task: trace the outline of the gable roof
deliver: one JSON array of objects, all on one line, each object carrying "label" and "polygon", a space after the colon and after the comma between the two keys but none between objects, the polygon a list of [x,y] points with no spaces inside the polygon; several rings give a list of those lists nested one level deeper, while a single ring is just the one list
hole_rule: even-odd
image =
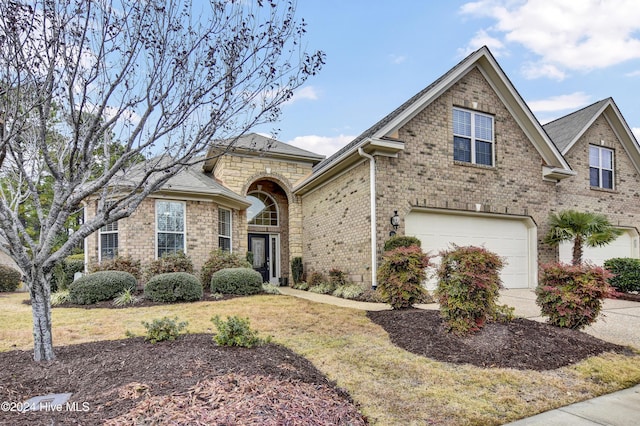
[{"label": "gable roof", "polygon": [[564,155],[568,150],[579,138],[600,114],[602,110],[609,102],[610,98],[600,101],[548,123],[543,126],[544,129],[554,142]]},{"label": "gable roof", "polygon": [[334,154],[314,167],[312,175],[297,187],[303,189],[341,163],[353,158],[358,153],[358,148],[362,148],[369,144],[383,141],[403,143],[392,137],[394,133],[474,68],[479,69],[546,163],[544,169],[545,176],[554,179],[561,179],[575,174],[519,94],[486,46],[484,46],[468,56],[431,84],[408,100],[392,112],[376,123]]},{"label": "gable roof", "polygon": [[275,158],[293,161],[301,161],[316,164],[324,160],[325,156],[314,153],[257,133],[249,133],[237,138],[226,139],[212,143],[207,155],[210,158],[205,162],[203,167],[206,172],[213,170],[219,156],[226,154],[235,154]]},{"label": "gable roof", "polygon": [[543,128],[556,143],[561,150],[562,154],[566,154],[573,146],[599,117],[603,116],[607,121],[618,138],[624,149],[639,173],[640,173],[640,145],[632,132],[614,101],[613,98],[609,97],[586,107],[580,110],[546,124]]}]

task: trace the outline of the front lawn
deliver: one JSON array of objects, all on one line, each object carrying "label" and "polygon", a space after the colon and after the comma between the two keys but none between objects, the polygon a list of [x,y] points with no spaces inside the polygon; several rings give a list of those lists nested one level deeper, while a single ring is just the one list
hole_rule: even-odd
[{"label": "front lawn", "polygon": [[[237,315],[250,318],[252,327],[312,362],[315,367],[348,392],[372,424],[500,424],[640,383],[640,356],[607,353],[569,366],[547,371],[521,370],[506,368],[481,368],[470,365],[441,362],[403,350],[393,344],[387,332],[368,318],[366,312],[315,303],[287,296],[260,295],[227,300],[116,309],[53,308],[54,344],[60,346],[92,341],[124,339],[127,332],[141,336],[146,331],[140,322],[167,316],[189,322],[189,333],[210,333],[214,331],[210,318],[215,315]],[[22,303],[26,294],[0,294],[0,351],[32,350],[31,314],[30,307]],[[2,389],[0,396],[4,397],[12,390]],[[18,375],[20,366],[13,366]]]}]

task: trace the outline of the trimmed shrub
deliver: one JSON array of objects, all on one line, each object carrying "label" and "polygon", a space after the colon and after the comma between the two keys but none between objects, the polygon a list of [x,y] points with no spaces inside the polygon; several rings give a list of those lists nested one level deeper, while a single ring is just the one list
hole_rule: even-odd
[{"label": "trimmed shrub", "polygon": [[17,290],[20,285],[22,276],[21,272],[15,269],[5,265],[0,265],[0,292],[13,292]]},{"label": "trimmed shrub", "polygon": [[294,257],[291,261],[291,265],[293,284],[297,284],[301,282],[303,277],[303,264],[302,257]]},{"label": "trimmed shrub", "polygon": [[79,304],[92,304],[101,301],[112,299],[125,290],[135,288],[137,284],[135,277],[130,273],[122,271],[101,271],[83,276],[71,284],[69,288],[69,298],[72,303]]},{"label": "trimmed shrub", "polygon": [[131,273],[139,281],[142,277],[142,268],[140,260],[135,260],[129,256],[124,257],[116,257],[112,259],[103,260],[99,263],[92,264],[88,267],[90,272],[105,271],[122,271]]},{"label": "trimmed shrub", "polygon": [[147,329],[146,339],[152,343],[169,340],[175,340],[187,326],[189,322],[178,322],[177,316],[173,319],[166,317],[162,318],[153,320],[151,323],[142,321],[142,325]]},{"label": "trimmed shrub", "polygon": [[601,311],[603,299],[612,293],[613,289],[607,282],[613,275],[605,269],[587,264],[573,265],[568,265],[560,263],[554,263],[541,266],[540,282],[536,290],[536,302],[541,308],[542,315],[547,317],[550,324],[563,328],[580,329],[594,322]]},{"label": "trimmed shrub", "polygon": [[409,247],[415,245],[421,248],[421,241],[417,237],[409,236],[401,236],[397,235],[399,236],[394,236],[385,241],[384,248],[384,252],[389,251],[395,249],[399,247]]},{"label": "trimmed shrub", "polygon": [[505,306],[498,306],[499,291],[502,287],[499,272],[504,266],[504,262],[498,255],[483,248],[471,246],[461,247],[453,245],[453,249],[439,253],[443,257],[437,273],[439,283],[434,295],[440,306],[440,313],[449,331],[460,334],[479,331],[488,320],[513,319],[513,309]]},{"label": "trimmed shrub", "polygon": [[216,272],[212,275],[211,282],[211,293],[216,293],[240,295],[249,295],[256,294],[261,292],[263,283],[261,274],[251,268],[228,268]]},{"label": "trimmed shrub", "polygon": [[409,308],[415,303],[419,303],[425,296],[426,290],[422,284],[426,277],[426,273],[425,269],[430,265],[430,257],[423,252],[420,247],[416,245],[406,247],[399,247],[389,251],[385,252],[383,260],[378,270],[378,290],[384,303],[389,303],[393,309],[398,309]]},{"label": "trimmed shrub", "polygon": [[84,262],[84,254],[76,254],[68,256],[54,266],[51,278],[51,287],[52,291],[65,290],[70,286],[73,281],[76,272],[84,272],[85,267]]},{"label": "trimmed shrub", "polygon": [[201,282],[205,285],[211,283],[211,278],[214,273],[222,269],[237,268],[251,268],[252,264],[235,253],[218,249],[210,252],[209,257],[201,268],[200,276]]},{"label": "trimmed shrub", "polygon": [[250,329],[250,322],[248,318],[241,318],[237,316],[229,316],[226,321],[221,320],[219,316],[215,316],[211,320],[215,325],[218,331],[213,338],[218,345],[225,346],[234,346],[250,348],[268,342],[269,339],[264,340],[259,337],[257,331]]},{"label": "trimmed shrub", "polygon": [[606,261],[605,260],[604,267],[614,275],[609,280],[609,284],[618,291],[623,292],[640,292],[640,259],[628,258],[614,258]]},{"label": "trimmed shrub", "polygon": [[148,278],[161,274],[175,272],[185,272],[190,274],[194,273],[192,260],[184,253],[180,251],[176,253],[166,254],[160,258],[150,263],[147,268],[146,273]]},{"label": "trimmed shrub", "polygon": [[152,301],[164,303],[169,302],[184,301],[188,302],[202,299],[203,293],[203,289],[200,280],[194,275],[184,272],[173,272],[156,275],[147,282],[144,288],[144,296]]}]

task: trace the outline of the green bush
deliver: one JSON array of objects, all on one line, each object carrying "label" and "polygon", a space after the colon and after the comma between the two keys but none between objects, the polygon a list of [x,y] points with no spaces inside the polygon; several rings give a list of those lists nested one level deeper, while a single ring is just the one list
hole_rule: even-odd
[{"label": "green bush", "polygon": [[134,276],[127,272],[121,271],[101,271],[83,276],[71,284],[69,288],[69,298],[72,303],[79,304],[92,304],[101,301],[110,300],[126,289],[132,289],[136,287],[137,282]]},{"label": "green bush", "polygon": [[470,246],[462,247],[453,245],[453,249],[439,253],[442,257],[441,263],[437,273],[438,277],[438,286],[435,292],[436,299],[440,305],[440,312],[449,331],[460,334],[479,331],[488,320],[512,319],[514,309],[497,305],[499,291],[502,287],[499,272],[504,266],[504,262],[498,255],[483,248]]},{"label": "green bush", "polygon": [[84,254],[69,255],[55,265],[52,271],[51,284],[51,288],[53,292],[60,290],[66,290],[70,286],[74,279],[75,273],[80,272],[84,272],[85,265],[84,264]]},{"label": "green bush", "polygon": [[558,263],[552,263],[541,267],[540,283],[536,289],[536,303],[541,307],[542,315],[549,317],[548,323],[559,327],[575,329],[580,329],[594,322],[601,311],[603,299],[612,293],[613,289],[607,282],[613,275],[605,269],[586,264],[574,265],[569,265]]},{"label": "green bush", "polygon": [[364,292],[364,290],[362,286],[358,284],[346,284],[337,287],[333,293],[334,296],[343,298],[348,299],[355,299],[360,297]]},{"label": "green bush", "polygon": [[302,257],[294,257],[291,261],[291,265],[293,284],[297,284],[301,282],[303,277],[303,264]]},{"label": "green bush", "polygon": [[421,242],[418,238],[411,236],[394,236],[385,241],[384,247],[384,252],[389,251],[395,249],[399,247],[409,247],[415,245],[421,248]]},{"label": "green bush", "polygon": [[426,277],[426,273],[425,269],[430,265],[430,258],[416,244],[408,247],[399,247],[389,251],[385,252],[381,265],[378,269],[378,289],[384,303],[389,303],[393,309],[401,309],[411,307],[414,303],[418,303],[424,299],[426,291],[422,284]]},{"label": "green bush", "polygon": [[105,271],[122,271],[131,273],[139,281],[142,277],[142,268],[140,260],[134,260],[131,256],[121,257],[120,256],[112,259],[103,260],[99,263],[92,264],[88,267],[90,272]]},{"label": "green bush", "polygon": [[203,293],[202,284],[196,276],[185,272],[173,272],[156,275],[147,282],[144,288],[144,294],[146,298],[156,302],[194,301],[202,299]]},{"label": "green bush", "polygon": [[22,275],[19,271],[15,269],[5,265],[0,265],[0,292],[13,292],[17,290],[20,285],[21,281]]},{"label": "green bush", "polygon": [[211,282],[211,278],[214,273],[223,269],[236,268],[251,268],[252,264],[235,253],[218,249],[211,252],[208,258],[202,267],[200,275],[201,282],[205,285]]},{"label": "green bush", "polygon": [[166,317],[162,318],[153,320],[151,323],[142,321],[142,325],[147,329],[146,339],[152,343],[169,340],[175,340],[187,326],[189,322],[178,322],[177,316],[173,319]]},{"label": "green bush", "polygon": [[609,280],[609,284],[618,291],[623,292],[640,292],[640,259],[628,258],[614,258],[606,261],[605,260],[604,267],[614,275]]},{"label": "green bush", "polygon": [[269,339],[264,340],[259,337],[257,331],[251,329],[249,319],[236,316],[227,317],[227,321],[221,320],[219,316],[215,316],[211,320],[215,325],[218,331],[213,338],[218,345],[225,346],[236,346],[250,348],[268,342]]},{"label": "green bush", "polygon": [[164,255],[160,258],[150,263],[147,268],[146,273],[148,278],[161,274],[175,272],[185,272],[191,274],[194,272],[192,260],[184,253],[180,251],[180,252]]},{"label": "green bush", "polygon": [[211,282],[211,293],[216,293],[240,295],[249,295],[261,293],[263,281],[260,273],[250,268],[228,268],[216,272],[212,275]]}]

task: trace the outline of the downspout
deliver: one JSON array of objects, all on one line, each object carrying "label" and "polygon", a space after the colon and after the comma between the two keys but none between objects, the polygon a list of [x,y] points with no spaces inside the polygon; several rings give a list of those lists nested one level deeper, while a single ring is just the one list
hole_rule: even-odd
[{"label": "downspout", "polygon": [[370,232],[371,236],[371,271],[372,289],[375,290],[377,286],[377,240],[376,233],[377,235],[376,218],[376,175],[375,160],[373,156],[366,153],[360,146],[358,152],[360,156],[369,159],[370,169],[370,204],[371,226]]}]

